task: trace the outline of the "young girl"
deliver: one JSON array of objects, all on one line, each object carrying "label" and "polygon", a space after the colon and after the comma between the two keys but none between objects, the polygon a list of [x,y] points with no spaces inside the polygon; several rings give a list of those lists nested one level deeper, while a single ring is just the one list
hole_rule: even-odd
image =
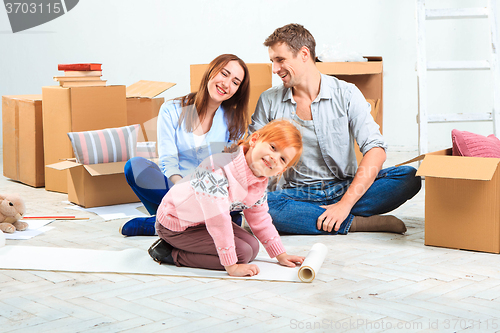
[{"label": "young girl", "polygon": [[[214,59],[208,66],[201,80],[198,92],[193,93],[165,102],[161,107],[158,117],[158,138],[159,166],[153,162],[141,157],[135,157],[128,161],[125,167],[125,174],[127,181],[145,207],[152,216],[135,218],[127,222],[119,229],[124,236],[149,235],[155,235],[155,228],[156,212],[161,201],[171,186],[188,174],[212,153],[221,152],[226,144],[231,141],[240,139],[245,132],[248,121],[248,114],[247,109],[249,97],[250,78],[246,64],[237,56],[230,54],[222,54]],[[240,215],[235,213],[236,219]]]},{"label": "young girl", "polygon": [[270,123],[254,133],[245,141],[239,141],[240,149],[234,153],[222,153],[213,155],[204,160],[194,172],[175,185],[163,198],[157,213],[156,229],[160,239],[151,246],[149,253],[155,261],[182,266],[219,270],[225,269],[231,276],[252,276],[260,273],[257,265],[247,263],[255,258],[259,250],[259,244],[255,237],[239,226],[231,222],[230,211],[238,208],[242,209],[249,226],[271,257],[276,257],[281,265],[292,267],[303,262],[304,257],[290,255],[286,253],[268,212],[266,197],[266,189],[269,177],[278,175],[297,162],[302,152],[302,140],[300,132],[292,124],[285,120],[278,120]]}]

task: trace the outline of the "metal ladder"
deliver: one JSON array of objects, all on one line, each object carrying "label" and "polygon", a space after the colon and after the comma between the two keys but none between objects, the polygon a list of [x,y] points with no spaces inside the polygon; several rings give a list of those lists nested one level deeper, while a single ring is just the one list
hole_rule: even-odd
[{"label": "metal ladder", "polygon": [[[496,0],[488,0],[488,6],[480,8],[464,8],[430,9],[425,9],[425,0],[416,0],[417,38],[417,68],[418,90],[418,115],[417,119],[419,132],[419,154],[423,154],[428,152],[428,123],[456,122],[485,121],[493,121],[494,134],[498,136],[500,129],[500,76],[498,58],[498,41],[496,19]],[[493,91],[493,107],[492,112],[483,113],[435,114],[430,115],[427,111],[427,71],[445,71],[447,70],[490,70],[492,75]],[[426,56],[425,37],[426,33],[425,20],[454,19],[462,19],[464,18],[485,18],[489,20],[491,43],[491,52],[489,60],[475,61],[438,61],[428,62]]]}]

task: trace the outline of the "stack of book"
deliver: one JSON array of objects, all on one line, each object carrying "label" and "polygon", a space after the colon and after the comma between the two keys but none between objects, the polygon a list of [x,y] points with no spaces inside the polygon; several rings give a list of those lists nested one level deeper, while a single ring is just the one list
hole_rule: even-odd
[{"label": "stack of book", "polygon": [[64,76],[55,76],[54,80],[59,82],[60,86],[65,87],[99,86],[106,86],[106,80],[101,80],[102,73],[101,64],[93,63],[82,63],[80,64],[58,64],[58,71],[64,71]]}]

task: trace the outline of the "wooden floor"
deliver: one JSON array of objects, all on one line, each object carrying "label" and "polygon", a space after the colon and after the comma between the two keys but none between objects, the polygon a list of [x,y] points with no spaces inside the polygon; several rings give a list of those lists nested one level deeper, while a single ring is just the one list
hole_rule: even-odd
[{"label": "wooden floor", "polygon": [[[328,246],[329,253],[316,280],[309,284],[117,274],[64,273],[41,271],[0,270],[0,332],[240,332],[500,332],[500,259],[498,255],[424,246],[424,188],[415,198],[393,213],[407,223],[408,230],[405,235],[378,233],[354,233],[344,236],[284,236],[283,241],[289,253],[305,255],[314,242],[322,242]],[[94,214],[82,212],[79,216],[89,216],[90,220],[52,222],[53,229],[30,240],[7,241],[7,245],[20,245],[117,250],[134,247],[146,250],[156,238],[150,237],[122,237],[117,230],[125,220],[104,221]],[[68,196],[26,186],[0,176],[0,193],[17,192],[24,196],[29,214],[69,214],[63,202]],[[389,153],[388,166],[412,156],[415,152]]]}]

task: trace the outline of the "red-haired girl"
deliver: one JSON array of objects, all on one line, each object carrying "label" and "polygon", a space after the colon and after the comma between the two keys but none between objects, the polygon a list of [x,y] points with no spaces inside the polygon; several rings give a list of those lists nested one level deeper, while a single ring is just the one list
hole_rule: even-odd
[{"label": "red-haired girl", "polygon": [[304,257],[287,254],[269,215],[266,197],[266,189],[269,177],[278,175],[297,162],[302,152],[302,138],[300,132],[287,120],[276,120],[255,132],[246,141],[240,140],[238,152],[215,154],[209,157],[191,174],[178,183],[163,198],[157,213],[156,229],[160,239],[151,246],[149,252],[153,259],[161,263],[200,268],[219,270],[225,269],[231,276],[252,276],[259,273],[258,265],[247,264],[255,258],[259,250],[259,244],[256,238],[244,229],[232,222],[230,216],[230,210],[242,209],[249,226],[271,257],[276,257],[281,265],[292,267],[303,262]]}]

